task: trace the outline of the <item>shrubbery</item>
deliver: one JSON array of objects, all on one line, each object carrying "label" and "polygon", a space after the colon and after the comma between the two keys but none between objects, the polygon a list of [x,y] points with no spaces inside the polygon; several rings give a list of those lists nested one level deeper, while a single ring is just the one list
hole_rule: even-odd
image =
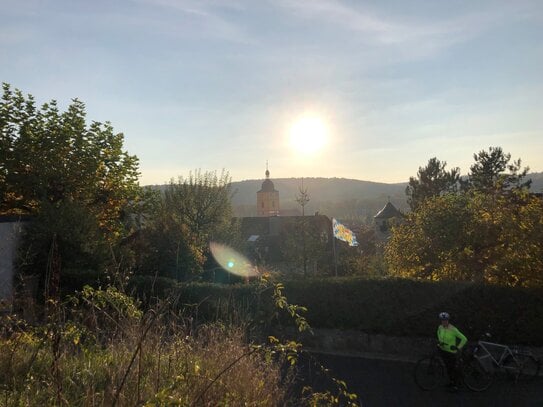
[{"label": "shrubbery", "polygon": [[[298,359],[303,350],[300,343],[287,339],[283,341],[268,335],[265,341],[253,341],[249,335],[256,316],[283,313],[303,332],[310,329],[304,316],[306,309],[290,303],[283,293],[284,286],[262,277],[253,285],[224,286],[205,284],[178,285],[173,280],[159,279],[152,282],[145,278],[135,278],[131,283],[134,292],[146,300],[146,304],[110,285],[103,290],[86,286],[74,296],[67,296],[63,304],[49,299],[44,310],[46,318],[41,324],[32,326],[12,315],[0,316],[0,385],[3,391],[2,398],[6,405],[109,405],[130,406],[199,405],[203,406],[230,405],[293,405],[300,406],[335,405],[356,406],[358,395],[348,392],[346,383],[334,378],[319,362],[311,366],[330,383],[330,390],[319,392],[297,380]],[[271,306],[264,312],[258,312],[256,305],[265,303]],[[245,316],[246,320],[233,320],[232,316]],[[198,312],[204,312],[205,318],[198,319]],[[239,304],[245,304],[247,309],[239,310]]]},{"label": "shrubbery", "polygon": [[33,328],[22,321],[10,316],[2,318],[0,334],[0,385],[2,389],[2,404],[32,406],[55,405],[115,405],[124,406],[145,405],[149,406],[170,405],[271,405],[286,403],[288,386],[281,371],[281,361],[276,358],[265,358],[265,349],[248,345],[242,328],[217,323],[194,326],[188,319],[172,314],[164,301],[144,313],[133,299],[112,287],[102,291],[87,287],[66,307],[49,303],[49,322]]},{"label": "shrubbery", "polygon": [[[444,309],[450,312],[455,322],[469,338],[474,340],[487,331],[491,332],[495,339],[508,343],[543,345],[543,290],[454,282],[429,282],[404,279],[391,279],[371,280],[355,278],[328,278],[324,279],[302,279],[284,282],[285,292],[290,301],[308,307],[307,318],[312,327],[360,330],[364,332],[397,336],[433,336],[438,323],[437,314]],[[256,284],[226,285],[194,283],[179,285],[179,303],[198,305],[198,316],[201,320],[221,318],[236,313],[240,319],[247,315],[263,324],[289,322],[281,319],[264,320],[263,315],[270,315],[270,310],[273,306],[267,296],[259,296]],[[147,285],[139,287],[142,294],[145,290]]]},{"label": "shrubbery", "polygon": [[452,316],[453,320],[469,338],[475,340],[484,333],[488,331],[492,333],[495,339],[507,343],[543,345],[543,290],[516,288],[495,285],[452,282],[429,282],[404,279],[370,280],[358,279],[336,279],[332,280],[297,281],[286,284],[286,293],[291,301],[308,307],[307,319],[315,328],[330,328],[355,329],[371,333],[377,333],[398,336],[433,336],[438,324],[437,315],[441,310],[447,310]]}]

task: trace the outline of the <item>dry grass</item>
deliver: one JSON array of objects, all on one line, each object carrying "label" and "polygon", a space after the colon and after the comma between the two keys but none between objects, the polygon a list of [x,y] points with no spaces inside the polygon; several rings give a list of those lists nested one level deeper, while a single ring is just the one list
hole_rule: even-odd
[{"label": "dry grass", "polygon": [[[272,406],[285,404],[286,388],[282,383],[279,363],[247,344],[241,328],[229,327],[219,324],[201,326],[195,330],[181,320],[157,309],[145,314],[130,311],[131,301],[116,294],[112,303],[98,301],[91,296],[83,303],[79,302],[69,318],[64,317],[68,309],[61,309],[49,323],[38,328],[14,326],[13,320],[5,321],[3,335],[0,341],[0,406],[42,406],[55,405],[78,406]],[[127,308],[119,307],[119,298],[126,302]]]}]

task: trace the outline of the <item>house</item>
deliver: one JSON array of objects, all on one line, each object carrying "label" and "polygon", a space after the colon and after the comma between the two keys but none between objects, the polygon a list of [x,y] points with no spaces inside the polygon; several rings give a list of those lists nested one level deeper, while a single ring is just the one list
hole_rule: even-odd
[{"label": "house", "polygon": [[381,241],[387,240],[390,236],[391,231],[390,226],[396,222],[400,222],[404,216],[389,200],[383,208],[374,216],[374,220],[375,234],[376,238]]},{"label": "house", "polygon": [[11,300],[13,295],[13,283],[15,262],[17,254],[17,248],[23,232],[25,222],[29,220],[29,216],[7,215],[0,215],[0,300]]},{"label": "house", "polygon": [[248,255],[253,261],[269,264],[273,264],[280,263],[286,260],[285,256],[283,243],[295,234],[299,239],[301,235],[301,228],[306,226],[308,233],[307,244],[320,244],[323,252],[331,250],[332,238],[332,222],[327,216],[316,214],[312,216],[284,216],[262,217],[247,217],[241,218],[241,234],[245,239],[248,249]]}]

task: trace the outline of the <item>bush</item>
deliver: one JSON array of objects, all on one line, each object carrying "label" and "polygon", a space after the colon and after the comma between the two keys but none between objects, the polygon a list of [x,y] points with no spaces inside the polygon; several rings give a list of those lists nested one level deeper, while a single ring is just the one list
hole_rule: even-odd
[{"label": "bush", "polygon": [[371,280],[348,278],[330,280],[298,281],[285,284],[287,297],[293,302],[306,306],[308,310],[307,318],[312,326],[319,328],[355,329],[367,332],[399,336],[433,336],[438,324],[437,314],[444,309],[451,313],[453,321],[472,340],[478,339],[484,332],[489,331],[493,334],[495,339],[506,343],[543,344],[543,290],[516,288],[493,285],[453,282],[429,282],[400,279]]},{"label": "bush", "polygon": [[[291,303],[307,307],[307,319],[312,328],[332,328],[395,336],[433,336],[438,324],[437,316],[440,311],[447,310],[452,316],[452,320],[472,341],[489,330],[497,341],[530,345],[543,345],[543,290],[457,282],[432,282],[398,279],[328,278],[323,279],[299,279],[285,282],[285,294]],[[235,309],[238,318],[254,319],[265,325],[279,322],[273,316],[273,306],[267,296],[259,295],[257,284],[234,285],[204,284],[180,284],[178,293],[180,304],[194,304],[198,311],[199,320],[215,320],[223,318],[231,318]],[[279,323],[289,323],[286,319]]]}]

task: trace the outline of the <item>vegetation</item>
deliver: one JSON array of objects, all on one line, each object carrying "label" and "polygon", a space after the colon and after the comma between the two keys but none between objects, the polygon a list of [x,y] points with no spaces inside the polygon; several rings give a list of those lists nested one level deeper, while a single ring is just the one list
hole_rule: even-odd
[{"label": "vegetation", "polygon": [[4,83],[2,99],[0,103],[0,148],[2,155],[0,162],[0,213],[14,213],[37,214],[45,204],[53,205],[74,202],[87,209],[97,218],[98,225],[109,233],[109,237],[115,237],[121,227],[122,212],[128,204],[137,200],[139,190],[137,181],[138,175],[138,159],[122,150],[123,134],[114,134],[112,126],[108,123],[93,122],[87,126],[85,119],[85,105],[75,98],[65,112],[60,112],[54,100],[37,109],[32,95],[25,98],[19,90],[12,91],[9,85]]},{"label": "vegetation", "polygon": [[471,172],[463,184],[462,191],[457,193],[443,191],[439,194],[430,193],[425,196],[420,196],[414,209],[401,224],[395,227],[385,250],[385,257],[391,271],[395,276],[420,278],[434,280],[452,280],[485,282],[519,286],[543,286],[543,245],[543,200],[528,192],[529,181],[523,181],[528,169],[520,170],[520,159],[509,165],[510,155],[505,153],[499,148],[490,148],[489,152],[483,151],[475,155],[476,162],[471,168]]},{"label": "vegetation", "polygon": [[232,221],[230,182],[229,174],[224,171],[219,175],[215,172],[206,172],[196,171],[187,178],[179,177],[177,181],[172,180],[161,195],[154,210],[145,220],[145,226],[142,230],[139,242],[141,254],[138,265],[138,273],[174,278],[178,280],[194,278],[202,274],[205,265],[209,258],[209,250],[208,245],[210,241],[228,241],[230,245],[239,246],[239,225]]},{"label": "vegetation", "polygon": [[431,197],[438,196],[444,193],[452,192],[456,192],[460,178],[460,168],[454,168],[449,171],[445,171],[446,162],[442,162],[435,157],[430,159],[426,167],[420,167],[416,178],[410,177],[408,185],[406,189],[407,200],[411,209],[414,210],[426,199]]},{"label": "vegetation", "polygon": [[490,147],[488,151],[483,150],[474,155],[475,162],[470,168],[470,173],[467,180],[463,185],[464,189],[472,189],[489,193],[500,192],[504,192],[511,189],[515,190],[529,188],[531,184],[531,179],[525,180],[529,167],[522,168],[520,159],[510,162],[512,156],[508,153],[504,153],[500,147]]},{"label": "vegetation", "polygon": [[[308,310],[302,314],[314,329],[329,329],[356,330],[368,333],[395,336],[431,336],[435,329],[436,315],[444,309],[449,311],[463,331],[471,339],[476,339],[489,330],[495,339],[507,343],[540,346],[543,341],[543,292],[541,288],[508,287],[502,285],[449,281],[434,281],[382,278],[363,278],[350,276],[335,278],[325,277],[287,280],[283,281],[284,293],[293,304],[302,304]],[[274,302],[251,284],[228,285],[205,283],[182,283],[179,287],[179,292],[185,303],[198,304],[198,323],[219,320],[239,323],[232,317],[243,314],[249,330],[258,327],[295,326],[291,318],[284,314],[278,314],[277,320]],[[139,281],[137,285],[140,297],[148,296],[151,289],[149,281]],[[154,293],[159,295],[157,284]],[[168,284],[159,284],[165,289]]]},{"label": "vegetation", "polygon": [[[26,228],[18,266],[20,272],[39,276],[41,304],[31,326],[11,315],[3,318],[0,342],[0,383],[3,403],[10,405],[312,405],[353,405],[356,395],[348,393],[345,383],[332,379],[336,391],[315,392],[306,386],[300,394],[289,393],[293,384],[291,372],[296,366],[301,345],[293,340],[283,342],[271,336],[267,344],[255,344],[243,324],[251,321],[242,319],[229,322],[197,323],[198,308],[184,302],[181,306],[173,284],[166,282],[161,301],[152,292],[166,276],[180,280],[198,277],[208,262],[207,244],[212,240],[225,240],[234,245],[239,241],[237,224],[232,222],[228,173],[198,172],[170,184],[163,194],[141,189],[137,183],[137,158],[122,151],[123,135],[114,133],[111,125],[94,122],[87,127],[83,103],[75,99],[65,112],[60,114],[54,101],[36,110],[33,98],[5,85],[0,110],[0,143],[2,154],[0,165],[0,213],[32,215],[32,221]],[[280,284],[272,285],[263,278],[256,287],[258,293],[273,292],[274,309],[287,312],[301,331],[310,328],[302,314],[305,309],[288,303]],[[133,277],[134,270],[151,278],[151,295],[147,296],[143,307],[122,290]],[[14,305],[31,315],[32,299],[23,298]],[[107,289],[83,286],[87,281]]]},{"label": "vegetation", "polygon": [[[325,273],[329,273],[331,253],[330,246],[328,243],[329,233],[327,233],[328,225],[320,223],[316,217],[301,216],[294,218],[289,222],[284,222],[284,226],[281,231],[280,242],[280,250],[289,267],[288,273],[295,273],[300,270],[306,278],[308,274]],[[299,187],[299,195],[295,198],[301,209],[301,214],[305,216],[305,207],[310,202],[310,198],[306,188]]]},{"label": "vegetation", "polygon": [[[46,324],[32,327],[12,316],[4,317],[0,341],[0,384],[5,405],[143,405],[147,406],[170,405],[188,406],[193,405],[294,405],[299,406],[335,405],[356,406],[357,395],[349,393],[345,383],[330,376],[327,370],[317,362],[315,366],[331,382],[331,389],[318,392],[307,386],[297,391],[296,371],[302,350],[301,344],[292,340],[281,340],[269,335],[267,344],[254,343],[249,333],[253,332],[250,325],[194,320],[200,309],[178,304],[184,291],[176,292],[144,309],[134,299],[111,286],[104,290],[88,287],[62,305],[51,300],[47,305],[48,319]],[[290,303],[283,293],[284,285],[270,282],[265,276],[252,286],[253,292],[271,303],[271,317],[281,311],[302,332],[311,329],[304,315],[307,309]]]},{"label": "vegetation", "polygon": [[30,214],[33,220],[21,245],[20,271],[40,275],[46,294],[58,294],[59,275],[61,267],[76,269],[92,269],[99,273],[117,265],[130,266],[131,254],[122,247],[122,242],[133,233],[131,222],[135,213],[143,209],[146,196],[138,186],[138,159],[123,150],[123,135],[115,132],[109,123],[93,122],[87,126],[84,103],[74,99],[65,112],[60,112],[56,102],[52,101],[37,109],[31,95],[25,96],[18,90],[12,91],[8,84],[3,84],[3,93],[0,107],[0,214]]},{"label": "vegetation", "polygon": [[[294,340],[263,339],[276,324],[292,324],[301,332],[310,330],[309,319],[319,328],[353,329],[392,335],[428,335],[437,310],[450,309],[471,337],[477,336],[476,327],[508,327],[496,333],[506,342],[542,343],[543,231],[543,200],[528,192],[527,169],[497,146],[478,153],[467,177],[462,179],[457,168],[447,171],[445,163],[433,158],[410,179],[406,191],[411,210],[406,219],[394,225],[383,255],[372,229],[361,226],[359,234],[360,247],[353,249],[338,245],[339,273],[350,278],[313,279],[309,275],[330,274],[328,237],[316,222],[294,221],[283,229],[281,249],[291,266],[303,270],[304,279],[275,284],[265,276],[252,284],[234,285],[191,283],[216,267],[208,252],[209,241],[222,241],[242,250],[238,224],[233,220],[231,182],[228,172],[198,172],[173,180],[162,192],[138,187],[138,159],[123,150],[123,134],[115,134],[110,123],[86,122],[84,104],[74,99],[65,112],[59,112],[55,100],[36,109],[33,98],[4,84],[0,112],[0,214],[26,214],[32,216],[20,249],[19,272],[39,276],[42,308],[35,327],[13,317],[4,318],[0,343],[0,384],[5,405],[289,405],[354,405],[356,398],[341,381],[331,378],[332,389],[321,393],[305,388],[302,396],[291,394],[293,369],[297,364],[302,345]],[[353,198],[342,207],[350,219],[362,222],[368,218],[355,209],[359,201]],[[297,201],[304,213],[310,198],[302,188]],[[382,279],[390,275],[404,279]],[[472,309],[487,311],[473,314]]]},{"label": "vegetation", "polygon": [[281,371],[281,362],[276,358],[266,358],[264,351],[257,353],[257,348],[247,345],[245,335],[240,328],[218,324],[192,325],[189,319],[171,313],[168,302],[163,302],[144,314],[132,299],[112,288],[103,291],[86,288],[80,296],[74,298],[69,308],[55,304],[48,324],[34,329],[11,317],[3,321],[3,334],[0,343],[0,364],[3,405],[41,406],[46,405],[131,405],[157,406],[162,405],[259,405],[263,406],[288,403],[287,386]]}]

